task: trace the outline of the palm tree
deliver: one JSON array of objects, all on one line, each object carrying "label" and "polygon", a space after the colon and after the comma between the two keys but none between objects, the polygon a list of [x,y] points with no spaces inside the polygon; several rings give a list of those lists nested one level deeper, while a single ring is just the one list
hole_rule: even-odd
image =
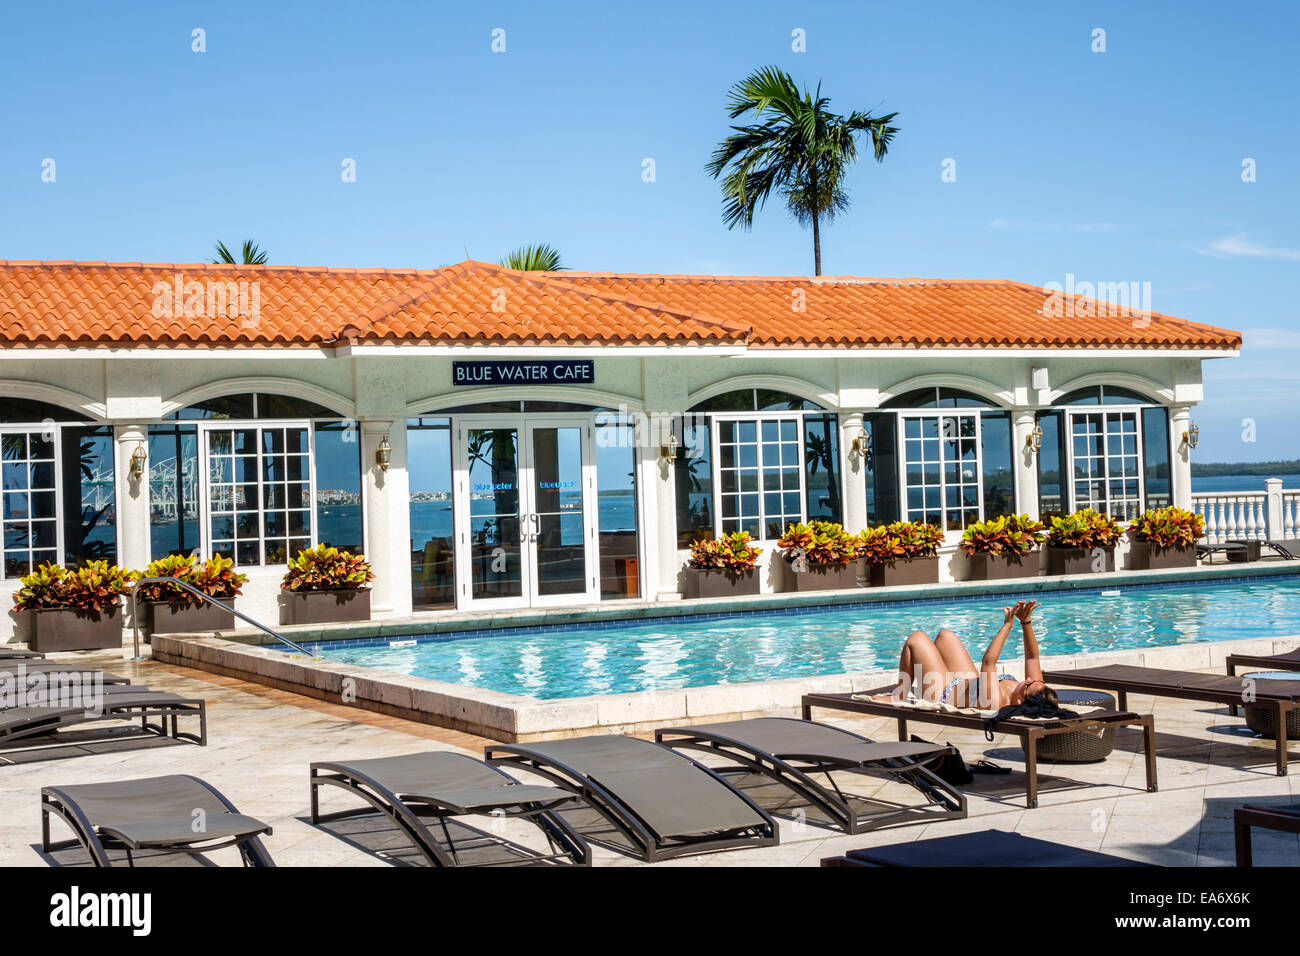
[{"label": "palm tree", "polygon": [[858,160],[856,135],[869,133],[875,160],[882,161],[897,129],[890,125],[897,112],[878,117],[855,110],[846,117],[829,111],[829,99],[820,95],[820,84],[814,93],[799,90],[790,75],[774,67],[763,67],[733,87],[729,96],[729,117],[734,120],[751,112],[757,122],[753,125],[731,127],[734,133],[719,143],[706,170],[716,179],[723,176],[724,220],[729,227],[751,228],[755,210],[762,207],[771,192],[778,189],[797,222],[812,225],[816,275],[821,275],[820,222],[829,221],[850,206],[843,182],[850,166]]},{"label": "palm tree", "polygon": [[557,249],[549,244],[540,244],[523,246],[512,251],[498,263],[504,267],[522,271],[564,271],[567,267],[562,263],[561,254]]},{"label": "palm tree", "polygon": [[216,243],[217,257],[209,260],[213,263],[256,265],[266,264],[268,260],[268,254],[260,249],[254,241],[250,239],[243,242],[241,253],[241,258],[237,260],[222,240]]}]

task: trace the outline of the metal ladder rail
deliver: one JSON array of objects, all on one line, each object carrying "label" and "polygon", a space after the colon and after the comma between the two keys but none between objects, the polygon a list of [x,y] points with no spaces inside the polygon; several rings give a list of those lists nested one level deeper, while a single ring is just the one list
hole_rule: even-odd
[{"label": "metal ladder rail", "polygon": [[142,660],[139,647],[139,622],[137,610],[137,589],[143,585],[153,583],[163,583],[179,587],[205,601],[232,614],[294,650],[316,660],[320,658],[300,645],[286,638],[250,617],[203,592],[191,585],[176,578],[168,576],[142,578],[135,582],[131,590],[131,606],[133,630],[133,660]]}]

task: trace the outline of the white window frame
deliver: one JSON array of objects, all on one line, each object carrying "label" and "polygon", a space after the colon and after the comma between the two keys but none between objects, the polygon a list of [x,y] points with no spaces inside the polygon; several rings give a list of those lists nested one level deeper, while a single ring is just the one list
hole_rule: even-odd
[{"label": "white window frame", "polygon": [[[724,517],[721,505],[724,495],[721,478],[723,468],[720,458],[720,430],[717,426],[722,422],[754,422],[759,430],[756,438],[759,487],[756,492],[759,498],[759,535],[754,539],[761,542],[776,540],[767,538],[766,510],[763,501],[764,489],[762,484],[764,469],[761,427],[764,422],[793,421],[797,429],[799,517],[800,523],[807,520],[805,443],[806,435],[804,418],[806,414],[838,414],[828,410],[817,409],[787,412],[746,412],[704,413],[710,422],[711,464],[713,486],[714,528],[715,537],[722,537]],[[843,464],[839,477],[842,481]],[[741,492],[731,492],[737,496]]]},{"label": "white window frame", "polygon": [[[0,425],[0,435],[52,433],[54,476],[53,490],[55,497],[54,522],[56,530],[55,557],[53,563],[60,566],[64,564],[65,551],[64,520],[65,516],[62,462],[62,425],[35,423],[28,425]],[[0,575],[4,574],[4,558],[8,551],[3,545],[4,538],[0,537]],[[0,536],[4,533],[3,501],[0,499]],[[48,551],[48,548],[37,549],[30,546],[25,549],[30,562],[32,551]],[[4,577],[3,580],[16,581],[19,577]],[[26,519],[30,535],[31,517]],[[29,501],[28,506],[30,515],[30,480],[29,476]],[[35,570],[35,565],[31,565],[28,574]],[[77,423],[89,426],[94,423]],[[4,491],[0,486],[0,495]]]},{"label": "white window frame", "polygon": [[[975,461],[976,469],[975,484],[977,492],[977,521],[984,520],[984,489],[982,431],[982,413],[999,409],[972,406],[936,409],[899,410],[896,414],[899,502],[899,514],[903,521],[913,521],[907,499],[909,488],[907,477],[908,458],[907,451],[906,420],[911,419],[939,419],[939,439],[941,452],[939,474],[941,527],[946,535],[952,533],[959,534],[967,526],[964,521],[960,529],[950,530],[947,525],[948,507],[946,502],[948,485],[944,473],[944,463],[942,457],[942,445],[945,440],[942,419],[947,418],[973,417],[975,421]],[[963,512],[968,508],[959,506],[958,511]],[[922,506],[922,518],[927,509]],[[961,463],[959,457],[957,465],[960,469]]]},{"label": "white window frame", "polygon": [[[1076,492],[1074,437],[1075,416],[1102,415],[1102,460],[1106,473],[1102,479],[1106,483],[1105,512],[1118,520],[1131,520],[1141,514],[1145,508],[1146,499],[1143,409],[1160,406],[1129,404],[1100,404],[1094,405],[1076,405],[1058,406],[1066,412],[1067,438],[1067,469],[1070,510],[1078,510],[1083,507],[1096,507],[1096,502],[1081,502]],[[1109,492],[1109,468],[1110,454],[1107,446],[1106,415],[1113,414],[1133,414],[1135,429],[1137,496],[1137,513],[1131,517],[1127,515],[1114,515],[1110,508],[1112,498]],[[1173,459],[1171,450],[1171,498],[1172,494],[1172,465]],[[1127,496],[1121,501],[1130,501]]]},{"label": "white window frame", "polygon": [[[266,429],[304,428],[307,435],[308,497],[309,545],[314,548],[317,544],[315,431],[312,419],[256,419],[248,420],[208,419],[195,422],[198,438],[201,525],[199,539],[202,554],[210,558],[214,552],[211,531],[210,472],[209,432],[234,431],[254,429],[258,431],[257,449],[259,502],[257,511],[258,525],[259,562],[255,564],[241,564],[238,559],[238,537],[232,557],[236,567],[276,567],[279,563],[266,563],[265,509],[260,495],[265,485],[263,466],[264,452],[260,433]],[[293,554],[286,554],[286,560],[292,559]],[[286,541],[293,537],[302,537],[286,535]]]}]

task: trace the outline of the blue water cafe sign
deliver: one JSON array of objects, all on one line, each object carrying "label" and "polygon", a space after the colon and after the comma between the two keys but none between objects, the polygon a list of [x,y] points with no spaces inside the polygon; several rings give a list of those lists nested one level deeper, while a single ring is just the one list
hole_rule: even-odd
[{"label": "blue water cafe sign", "polygon": [[453,361],[452,386],[531,385],[569,385],[594,383],[594,362],[590,360],[521,360],[517,361]]}]

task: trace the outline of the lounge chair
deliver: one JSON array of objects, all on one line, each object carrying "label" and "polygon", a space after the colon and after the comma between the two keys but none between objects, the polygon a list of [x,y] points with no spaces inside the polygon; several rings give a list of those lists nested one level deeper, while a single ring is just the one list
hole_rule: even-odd
[{"label": "lounge chair", "polygon": [[[722,756],[730,762],[725,766],[712,765],[712,769],[738,788],[751,792],[765,790],[772,781],[780,785],[778,800],[755,798],[769,813],[810,805],[851,834],[895,825],[966,817],[966,798],[960,791],[933,774],[924,764],[955,751],[948,745],[911,742],[875,742],[844,729],[794,718],[767,717],[723,723],[658,729],[655,733],[655,741],[672,748]],[[892,778],[915,789],[927,799],[924,806],[897,804],[844,792],[831,775],[836,772]],[[814,775],[825,776],[826,784],[819,782]]]},{"label": "lounge chair", "polygon": [[[81,845],[97,868],[115,865],[109,852],[123,849],[127,866],[135,866],[137,853],[152,851],[158,855],[199,855],[221,848],[237,846],[245,866],[269,867],[274,865],[259,836],[272,834],[272,827],[242,814],[218,791],[200,778],[184,774],[41,789],[42,850],[46,853]],[[59,816],[76,835],[70,840],[51,842],[50,815]]]},{"label": "lounge chair", "polygon": [[94,667],[44,659],[0,660],[0,681],[7,676],[11,681],[17,679],[18,675],[25,674],[30,678],[34,676],[61,675],[75,676],[80,680],[85,675],[100,675],[100,679],[103,684],[130,684],[130,678],[106,672]]},{"label": "lounge chair", "polygon": [[1265,806],[1248,804],[1234,810],[1234,825],[1236,852],[1236,864],[1240,867],[1253,867],[1251,839],[1251,827],[1259,827],[1294,834],[1300,834],[1300,802],[1287,806]]},{"label": "lounge chair", "polygon": [[[1038,804],[1038,745],[1043,738],[1068,733],[1100,734],[1107,729],[1125,726],[1140,726],[1143,733],[1148,793],[1157,791],[1153,717],[1127,711],[1097,710],[1074,719],[1042,720],[1015,717],[998,721],[992,727],[993,733],[1017,735],[1026,756],[1026,806],[1034,809]],[[985,730],[985,717],[980,713],[915,706],[893,699],[894,684],[860,693],[803,695],[802,712],[805,720],[810,720],[814,707],[891,718],[897,720],[899,741],[907,741],[909,720],[981,732]]]},{"label": "lounge chair", "polygon": [[0,646],[0,662],[20,660],[35,660],[42,659],[46,656],[40,652],[13,647],[5,646]]},{"label": "lounge chair", "polygon": [[[69,742],[57,737],[58,732],[74,727],[105,722],[141,721],[136,736],[156,736],[206,745],[206,710],[204,701],[133,686],[107,689],[94,712],[84,706],[22,706],[0,710],[0,764],[8,762],[4,754],[33,746],[61,745]],[[178,727],[179,718],[195,716],[199,719],[199,733],[182,732]],[[103,736],[107,739],[117,739],[119,728],[107,727]]]},{"label": "lounge chair", "polygon": [[[443,751],[341,762],[316,762],[310,766],[311,823],[378,813],[393,823],[432,866],[458,866],[559,863],[590,865],[590,847],[554,812],[556,807],[576,800],[573,793],[551,786],[524,785],[502,770],[468,755]],[[455,842],[447,820],[474,814],[521,818],[536,825],[546,837],[552,851],[546,855],[501,840],[476,828],[463,826],[470,834],[507,850],[506,856],[479,863],[470,862],[484,842]],[[338,787],[364,800],[369,806],[320,814],[319,791],[322,786]],[[421,818],[436,818],[444,842],[440,842]]]},{"label": "lounge chair", "polygon": [[649,741],[625,736],[603,735],[525,744],[499,744],[486,747],[489,762],[520,768],[543,777],[582,798],[580,806],[558,810],[588,839],[625,850],[649,862],[704,852],[779,844],[779,830],[769,814],[713,771],[683,754]]},{"label": "lounge chair", "polygon": [[1260,667],[1278,671],[1300,671],[1300,648],[1287,652],[1270,655],[1230,654],[1226,658],[1227,675],[1231,677],[1237,675],[1237,667]]},{"label": "lounge chair", "polygon": [[1154,865],[1116,856],[1051,842],[1008,831],[987,830],[851,851],[844,856],[822,859],[822,867],[1148,867]]},{"label": "lounge chair", "polygon": [[[1243,704],[1244,678],[1126,665],[1108,665],[1100,667],[1044,673],[1044,680],[1051,684],[1112,691],[1116,692],[1120,709],[1126,708],[1128,693],[1226,704],[1233,714],[1236,707]],[[1300,706],[1300,681],[1257,681],[1249,706],[1265,708],[1270,712],[1275,736],[1276,771],[1279,776],[1287,774],[1287,723],[1292,711]]]}]

